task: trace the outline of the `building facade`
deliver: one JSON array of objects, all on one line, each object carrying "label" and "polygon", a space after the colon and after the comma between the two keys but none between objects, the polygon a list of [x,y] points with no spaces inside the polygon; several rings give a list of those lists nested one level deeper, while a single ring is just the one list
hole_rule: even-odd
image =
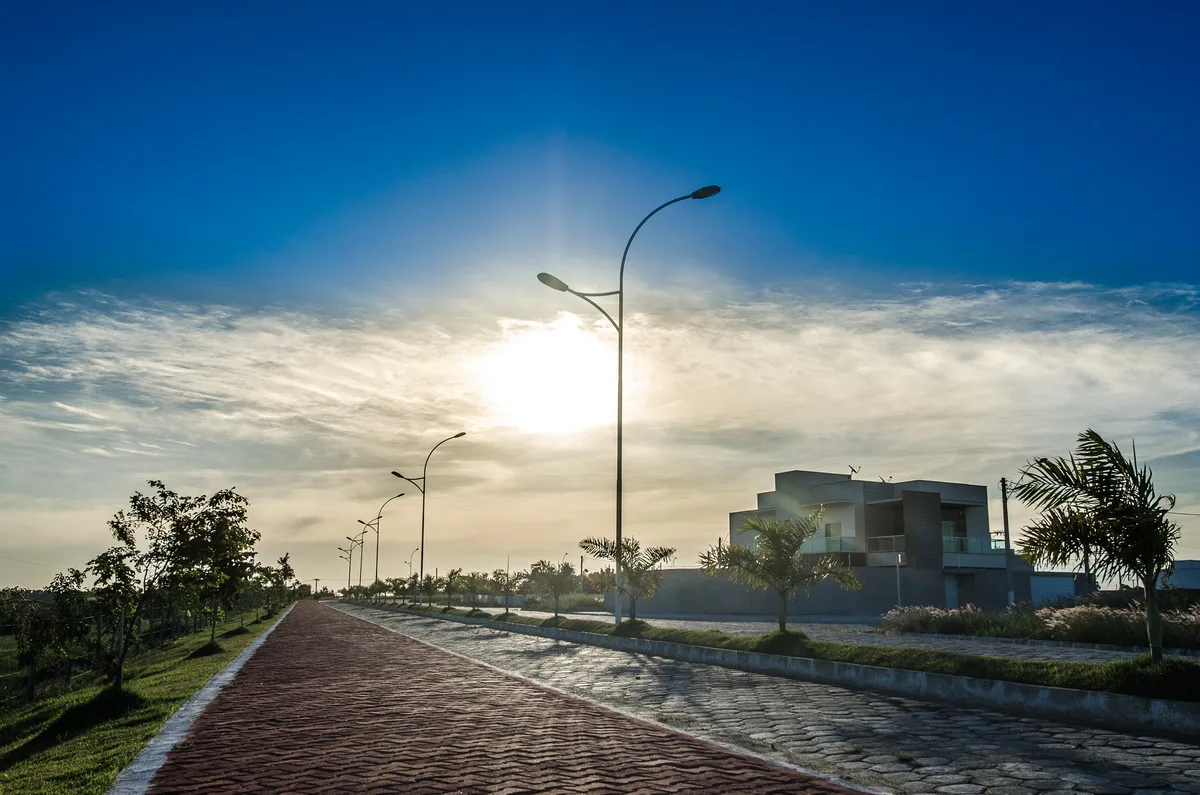
[{"label": "building facade", "polygon": [[[1070,574],[1038,573],[1017,555],[1009,555],[1010,574],[1006,577],[1004,539],[992,537],[988,513],[988,492],[986,486],[923,480],[888,482],[856,480],[848,475],[798,470],[775,474],[775,490],[757,494],[757,508],[729,513],[729,544],[752,546],[756,534],[741,529],[750,516],[784,520],[820,511],[820,531],[805,545],[811,554],[839,554],[863,585],[859,591],[847,591],[828,581],[817,586],[811,594],[798,594],[788,608],[793,615],[876,617],[898,605],[929,605],[955,608],[973,604],[987,610],[1001,610],[1009,603],[1007,579],[1016,602],[1032,600],[1031,580],[1067,578],[1071,588]],[[774,595],[705,575],[695,569],[668,570],[657,595],[639,606],[644,614],[773,614],[778,610]]]}]

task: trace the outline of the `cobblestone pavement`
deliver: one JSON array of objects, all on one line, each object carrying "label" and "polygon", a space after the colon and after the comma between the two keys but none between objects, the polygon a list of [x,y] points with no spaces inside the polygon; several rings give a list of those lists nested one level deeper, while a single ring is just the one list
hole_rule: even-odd
[{"label": "cobblestone pavement", "polygon": [[342,604],[339,608],[399,632],[633,714],[649,717],[692,734],[731,744],[867,787],[899,793],[939,793],[945,795],[1037,795],[1041,793],[1095,793],[1099,795],[1148,795],[1161,792],[1200,793],[1200,746],[933,704],[711,666],[675,661],[407,615],[376,608]]},{"label": "cobblestone pavement", "polygon": [[[976,639],[956,639],[885,635],[877,634],[870,625],[853,624],[798,622],[792,626],[817,640],[866,645],[921,648],[958,653],[1033,660],[1057,661],[1106,662],[1132,658],[1139,652],[1031,644],[1006,643],[984,638]],[[744,620],[722,621],[669,619],[649,617],[645,620],[655,625],[690,630],[711,630],[733,635],[758,635],[776,629],[773,621]],[[572,617],[604,620],[609,614],[567,614]],[[519,614],[543,617],[553,616],[551,612],[520,610]],[[494,613],[503,613],[503,608],[483,608]]]},{"label": "cobblestone pavement", "polygon": [[309,601],[301,601],[232,681],[197,718],[184,741],[171,751],[152,783],[152,793],[419,793],[472,792],[591,793],[624,792],[806,793],[810,795],[851,795],[852,790],[781,765],[719,747],[504,674]]}]

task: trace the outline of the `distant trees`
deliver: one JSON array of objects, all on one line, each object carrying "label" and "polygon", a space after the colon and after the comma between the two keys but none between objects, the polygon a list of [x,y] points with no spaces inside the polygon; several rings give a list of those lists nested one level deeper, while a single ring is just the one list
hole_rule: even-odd
[{"label": "distant trees", "polygon": [[816,555],[802,551],[802,545],[815,536],[820,527],[820,511],[805,516],[786,520],[765,519],[757,516],[747,518],[738,533],[757,532],[754,546],[717,545],[704,552],[700,559],[702,572],[711,576],[721,574],[733,581],[763,590],[774,590],[778,596],[778,623],[780,632],[786,632],[787,606],[792,596],[800,589],[810,592],[820,582],[830,579],[845,588],[856,589],[862,587],[848,566],[843,565],[836,555]]},{"label": "distant trees", "polygon": [[619,552],[614,540],[590,536],[579,543],[580,548],[593,557],[612,561],[618,565],[622,576],[619,590],[629,598],[630,610],[630,620],[636,620],[636,606],[639,598],[652,598],[664,576],[659,565],[674,556],[676,548],[660,546],[643,549],[636,539],[629,537],[623,538]]},{"label": "distant trees", "polygon": [[1065,458],[1037,457],[1028,462],[1012,492],[1020,500],[1044,513],[1026,528],[1021,543],[1021,555],[1034,564],[1069,565],[1086,557],[1092,569],[1102,576],[1135,578],[1144,588],[1148,642],[1153,660],[1162,660],[1162,627],[1157,588],[1161,575],[1172,566],[1181,528],[1166,517],[1176,504],[1174,494],[1157,494],[1149,466],[1141,466],[1091,428],[1079,433],[1075,452]]}]

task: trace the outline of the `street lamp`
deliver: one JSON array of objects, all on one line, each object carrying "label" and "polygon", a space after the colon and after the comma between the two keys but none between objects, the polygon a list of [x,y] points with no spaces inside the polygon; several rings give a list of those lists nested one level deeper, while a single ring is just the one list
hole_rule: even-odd
[{"label": "street lamp", "polygon": [[410,555],[408,561],[409,577],[411,578],[412,571],[411,573],[412,558],[421,547],[416,547]]},{"label": "street lamp", "polygon": [[339,555],[339,558],[347,560],[348,564],[347,587],[347,591],[350,587],[350,582],[352,562],[353,543],[349,549],[338,547],[339,551],[344,554]]},{"label": "street lamp", "polygon": [[[421,530],[419,568],[419,578],[423,581],[424,577],[423,570],[425,546],[424,540],[425,534],[426,495],[427,467],[432,454],[443,444],[451,440],[466,436],[465,432],[461,432],[442,440],[431,449],[425,460],[422,471],[422,475],[418,478],[409,478],[396,471],[392,471],[393,475],[410,483],[419,489],[422,495]],[[423,600],[419,599],[419,604],[423,604]]]},{"label": "street lamp", "polygon": [[346,536],[346,539],[350,541],[353,547],[356,543],[360,549],[360,556],[359,579],[358,585],[361,587],[362,581],[362,562],[364,555],[363,549],[364,543],[363,537],[364,537],[367,531],[364,529],[354,537]]},{"label": "street lamp", "polygon": [[[689,199],[703,199],[711,197],[720,192],[720,186],[710,185],[663,203],[645,216],[632,232],[623,251],[619,274],[618,290],[613,291],[584,293],[572,289],[563,281],[548,273],[540,273],[536,276],[540,282],[557,291],[568,292],[581,298],[598,310],[614,327],[618,336],[617,401],[616,501],[616,553],[614,563],[616,591],[615,610],[615,621],[618,625],[622,621],[621,592],[622,501],[623,487],[623,306],[624,302],[623,279],[626,260],[631,245],[638,232],[649,219],[665,207]],[[592,299],[612,295],[618,296],[618,316],[615,321],[611,315]]]},{"label": "street lamp", "polygon": [[379,534],[383,508],[394,499],[405,496],[403,492],[390,498],[383,503],[379,509],[375,518],[370,522],[365,522],[359,518],[358,522],[374,530],[376,535],[375,583],[379,581]]}]

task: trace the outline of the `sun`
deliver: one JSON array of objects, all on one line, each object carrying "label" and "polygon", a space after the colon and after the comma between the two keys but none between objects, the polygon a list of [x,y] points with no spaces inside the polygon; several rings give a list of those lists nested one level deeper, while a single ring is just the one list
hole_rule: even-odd
[{"label": "sun", "polygon": [[487,408],[494,423],[529,433],[567,434],[615,422],[615,391],[616,361],[615,336],[585,325],[579,316],[566,312],[551,323],[533,323],[509,321],[504,324],[504,339],[492,346],[479,362],[477,371]]}]

